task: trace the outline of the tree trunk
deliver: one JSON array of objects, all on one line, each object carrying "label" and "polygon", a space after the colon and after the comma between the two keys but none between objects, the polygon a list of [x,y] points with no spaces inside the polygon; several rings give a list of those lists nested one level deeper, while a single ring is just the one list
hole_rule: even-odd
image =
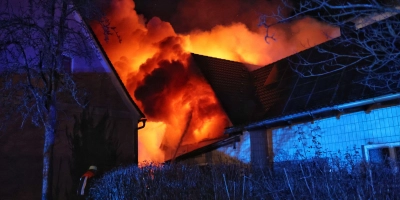
[{"label": "tree trunk", "polygon": [[55,138],[56,123],[56,119],[57,115],[55,105],[53,102],[49,107],[46,119],[45,126],[44,144],[43,155],[43,169],[42,192],[42,200],[47,200],[52,199],[52,180],[53,158],[53,149]]}]

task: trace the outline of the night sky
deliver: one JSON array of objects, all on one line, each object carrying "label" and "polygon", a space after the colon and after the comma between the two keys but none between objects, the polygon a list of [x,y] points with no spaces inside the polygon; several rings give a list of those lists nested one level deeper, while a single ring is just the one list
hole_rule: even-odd
[{"label": "night sky", "polygon": [[136,0],[135,3],[135,9],[139,14],[143,14],[148,19],[152,17],[157,16],[164,20],[169,21],[176,12],[177,11],[177,7],[179,3],[181,0],[171,0],[167,1],[163,0]]},{"label": "night sky", "polygon": [[172,0],[168,1],[162,0],[135,0],[135,9],[138,14],[143,14],[148,19],[157,16],[163,20],[171,23],[177,33],[186,33],[195,30],[210,30],[217,25],[229,25],[233,22],[240,22],[245,24],[249,29],[255,31],[258,27],[258,17],[262,14],[269,13],[273,10],[275,11],[279,1],[269,0],[202,0],[198,1],[188,0]]}]

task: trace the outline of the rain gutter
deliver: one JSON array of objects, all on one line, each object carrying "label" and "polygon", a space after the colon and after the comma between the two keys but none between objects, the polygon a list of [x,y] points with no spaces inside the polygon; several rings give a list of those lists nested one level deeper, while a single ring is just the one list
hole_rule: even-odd
[{"label": "rain gutter", "polygon": [[146,124],[147,118],[141,118],[140,120],[139,118],[138,124],[142,123],[141,124],[140,126],[139,124],[137,128],[138,130],[144,128]]},{"label": "rain gutter", "polygon": [[254,129],[262,127],[266,127],[271,124],[281,122],[285,122],[295,120],[304,117],[311,116],[322,113],[328,111],[342,111],[345,109],[347,109],[361,106],[388,101],[400,98],[400,93],[394,93],[372,98],[362,100],[333,106],[327,107],[322,108],[304,112],[284,116],[271,119],[264,120],[248,124],[244,126],[238,127],[229,127],[225,129],[225,134],[230,134],[244,131],[250,129]]}]

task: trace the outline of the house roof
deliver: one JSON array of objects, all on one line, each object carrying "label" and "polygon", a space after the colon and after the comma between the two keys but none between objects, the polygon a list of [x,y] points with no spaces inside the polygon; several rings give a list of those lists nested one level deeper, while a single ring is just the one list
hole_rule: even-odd
[{"label": "house roof", "polygon": [[[202,142],[195,146],[187,149],[185,149],[185,151],[175,158],[171,159],[165,161],[165,163],[178,162],[186,160],[197,156],[202,154],[202,153],[211,151],[227,145],[235,143],[240,141],[240,136],[236,135],[235,136],[229,137],[224,137],[211,140]],[[183,150],[182,146],[181,149]]]},{"label": "house roof", "polygon": [[242,63],[230,61],[194,54],[192,54],[194,60],[211,86],[224,109],[231,121],[235,125],[241,124],[244,122],[249,122],[255,119],[258,113],[256,111],[260,109],[261,105],[255,95],[255,88],[252,82],[252,78],[251,73],[247,70],[245,65]]},{"label": "house roof", "polygon": [[[251,72],[244,69],[244,64],[220,59],[193,54],[194,59],[215,92],[227,114],[229,118],[234,119],[233,124],[237,127],[243,127],[254,122],[272,119],[304,112],[310,113],[315,110],[351,102],[355,102],[396,92],[388,89],[374,90],[369,87],[358,82],[367,76],[358,72],[354,67],[347,67],[325,75],[306,77],[302,77],[291,69],[292,66],[299,62],[301,58],[307,58],[307,62],[316,63],[327,58],[330,54],[324,54],[318,51],[318,47],[328,47],[334,51],[343,51],[343,49],[334,45],[337,39],[333,40],[278,61]],[[240,99],[248,99],[261,104],[261,109],[252,117],[250,122],[242,117],[244,107],[241,103]],[[254,95],[249,92],[238,92],[244,85],[252,90],[255,89]],[[340,63],[350,62],[349,58],[345,58],[348,60],[337,61]],[[366,61],[360,61],[358,66],[362,66]],[[333,111],[324,115],[332,115],[336,113]],[[301,70],[307,70],[308,66],[304,66]],[[347,50],[356,50],[351,47],[347,47]],[[334,68],[339,66],[329,66]]]},{"label": "house roof", "polygon": [[91,27],[85,22],[79,14],[79,13],[75,12],[75,16],[78,20],[83,22],[89,35],[93,40],[93,44],[95,48],[99,51],[99,55],[101,59],[105,62],[102,62],[103,66],[111,71],[110,76],[111,79],[118,92],[126,105],[131,112],[137,112],[141,118],[145,118],[144,114],[138,106],[133,100],[131,96],[127,90],[117,72],[99,41]]},{"label": "house roof", "polygon": [[[308,1],[305,7],[303,1],[294,1],[289,5],[294,8],[292,9],[298,11],[290,13],[291,17],[288,19],[299,18],[297,17],[307,16],[324,21],[331,24],[342,22],[350,20],[356,22],[356,26],[361,27],[367,26],[372,23],[372,21],[368,22],[364,21],[360,24],[358,23],[360,19],[365,17],[367,13],[375,20],[380,20],[385,18],[391,15],[391,13],[387,12],[390,8],[390,4],[392,4],[392,8],[397,9],[397,4],[393,1],[379,0],[375,1],[365,0],[332,0],[323,5],[322,5],[317,1]],[[365,7],[361,6],[355,6],[343,7],[343,5],[369,5],[369,9],[365,9]],[[383,10],[385,8],[386,13],[376,13],[379,9]]]},{"label": "house roof", "polygon": [[[310,111],[314,109],[355,101],[380,95],[390,91],[377,91],[371,90],[368,86],[356,83],[366,76],[351,67],[348,67],[329,74],[309,77],[302,77],[291,69],[292,63],[298,63],[300,58],[308,58],[308,62],[317,63],[328,56],[320,53],[317,48],[311,48],[274,63],[252,72],[257,90],[257,94],[265,110],[264,118],[276,117],[306,111]],[[318,46],[321,47],[330,45],[336,42],[334,40]],[[265,81],[271,76],[275,76],[274,81],[269,83]],[[265,73],[269,71],[275,71],[275,74]],[[308,66],[306,66],[301,69],[307,70]]]},{"label": "house roof", "polygon": [[[272,127],[283,125],[293,122],[311,121],[323,117],[340,116],[340,113],[371,109],[370,104],[382,103],[383,104],[400,103],[400,87],[394,90],[386,89],[374,90],[364,84],[357,83],[368,75],[358,72],[354,66],[336,70],[341,67],[337,65],[323,66],[336,71],[322,76],[301,77],[290,68],[304,57],[306,62],[317,63],[326,59],[333,54],[323,54],[318,48],[323,47],[335,52],[340,52],[344,50],[342,46],[334,44],[341,38],[337,38],[283,59],[253,71],[248,71],[245,64],[196,54],[192,54],[195,62],[205,76],[232,122],[234,126],[226,128],[225,133],[229,134],[229,137],[191,152],[178,156],[177,160],[183,160],[212,150],[237,140],[237,134],[246,129]],[[247,117],[243,117],[245,107],[242,103],[246,100],[252,101],[254,105]],[[348,58],[335,58],[336,63],[351,63],[356,61]],[[346,46],[345,50],[349,52],[358,52],[357,46]],[[357,61],[357,66],[368,66],[368,61],[364,59]],[[309,66],[301,66],[300,70],[307,70]],[[319,68],[315,63],[311,67]],[[357,26],[357,21],[354,28],[363,28]],[[243,91],[246,87],[249,91]],[[349,24],[351,29],[353,25]]]}]

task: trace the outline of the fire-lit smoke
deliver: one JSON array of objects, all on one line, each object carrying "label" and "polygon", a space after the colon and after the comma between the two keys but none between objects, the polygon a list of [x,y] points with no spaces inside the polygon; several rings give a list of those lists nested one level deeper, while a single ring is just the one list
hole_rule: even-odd
[{"label": "fire-lit smoke", "polygon": [[[113,0],[108,16],[112,25],[116,27],[117,33],[122,40],[118,42],[118,37],[111,36],[109,41],[102,44],[131,95],[149,120],[144,129],[139,132],[139,161],[149,160],[159,162],[177,156],[177,148],[186,145],[195,144],[205,140],[223,137],[223,130],[230,123],[210,87],[201,75],[191,59],[189,52],[242,62],[258,66],[262,66],[327,40],[327,36],[335,38],[338,34],[338,30],[332,27],[324,25],[310,18],[306,18],[289,25],[281,26],[268,31],[275,32],[276,41],[272,41],[268,44],[264,41],[265,31],[234,20],[229,23],[224,20],[223,25],[218,25],[206,31],[198,29],[184,34],[176,34],[171,24],[154,17],[147,22],[143,17],[135,12],[133,0]],[[196,3],[180,4],[179,10],[194,9],[186,6],[197,5]],[[100,27],[92,26],[96,33],[100,38],[103,32]],[[249,6],[246,12],[242,13],[240,19],[244,16],[250,16],[247,11],[251,10]],[[189,20],[187,17],[180,20]]]},{"label": "fire-lit smoke", "polygon": [[[337,37],[339,34],[339,30],[333,27],[325,25],[311,18],[304,18],[303,20],[297,21],[289,25],[282,25],[278,27],[273,27],[268,31],[274,33],[273,38],[269,38],[265,43],[265,33],[262,28],[257,32],[252,32],[243,24],[239,23],[235,23],[229,26],[216,26],[210,31],[203,32],[199,31],[195,31],[184,37],[187,42],[185,47],[188,51],[199,54],[230,60],[242,62],[258,66],[263,66],[298,52],[326,41],[330,37]],[[255,70],[253,66],[250,70]]]}]

